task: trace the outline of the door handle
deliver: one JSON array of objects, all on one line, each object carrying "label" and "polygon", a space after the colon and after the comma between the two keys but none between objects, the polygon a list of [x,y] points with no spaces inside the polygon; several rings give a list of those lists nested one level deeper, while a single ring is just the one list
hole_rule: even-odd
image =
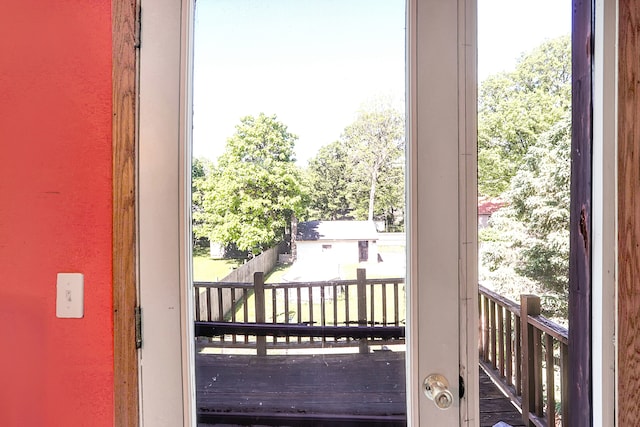
[{"label": "door handle", "polygon": [[435,403],[438,408],[444,410],[449,408],[453,403],[453,396],[449,388],[449,382],[443,375],[437,374],[431,374],[425,378],[423,385],[423,389],[426,396]]}]

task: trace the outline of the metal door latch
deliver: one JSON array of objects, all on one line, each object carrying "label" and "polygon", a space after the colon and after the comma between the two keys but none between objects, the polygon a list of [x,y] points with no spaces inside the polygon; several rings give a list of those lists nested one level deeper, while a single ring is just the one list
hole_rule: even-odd
[{"label": "metal door latch", "polygon": [[454,398],[449,389],[449,382],[445,377],[439,374],[431,374],[424,379],[423,386],[424,392],[427,397],[434,402],[437,407],[444,410],[449,408],[453,403]]}]

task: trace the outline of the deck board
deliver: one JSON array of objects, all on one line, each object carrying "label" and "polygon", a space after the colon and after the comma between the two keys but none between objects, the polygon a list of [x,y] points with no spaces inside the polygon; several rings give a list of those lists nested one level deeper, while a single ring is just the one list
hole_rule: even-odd
[{"label": "deck board", "polygon": [[[403,352],[390,352],[384,351],[367,354],[346,354],[267,356],[197,354],[196,359],[196,398],[199,426],[222,425],[355,426],[406,426],[405,358]],[[515,426],[523,426],[521,416],[485,374],[480,370],[481,410],[481,426],[492,426],[501,420]]]},{"label": "deck board", "polygon": [[512,426],[517,427],[525,426],[522,420],[522,415],[512,404],[509,398],[504,395],[484,371],[481,367],[480,370],[479,382],[480,398],[480,427],[491,427],[500,421],[502,421]]}]

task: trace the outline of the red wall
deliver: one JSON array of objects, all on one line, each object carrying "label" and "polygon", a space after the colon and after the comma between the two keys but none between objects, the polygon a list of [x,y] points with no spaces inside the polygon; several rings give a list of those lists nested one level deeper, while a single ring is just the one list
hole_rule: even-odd
[{"label": "red wall", "polygon": [[[0,14],[0,427],[57,426],[113,426],[113,347],[111,271],[111,30],[110,0],[22,0],[3,2]],[[57,272],[79,272],[85,274],[85,317],[81,319],[57,319],[55,315],[56,276]]]}]

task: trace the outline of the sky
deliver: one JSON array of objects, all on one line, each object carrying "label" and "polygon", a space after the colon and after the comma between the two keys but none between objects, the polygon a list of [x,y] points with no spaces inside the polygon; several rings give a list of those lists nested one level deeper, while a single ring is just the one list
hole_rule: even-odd
[{"label": "sky", "polygon": [[[363,105],[379,97],[391,98],[402,108],[405,85],[405,0],[198,0],[196,8],[194,75],[193,156],[215,159],[223,150],[226,139],[232,135],[242,116],[260,114],[274,115],[299,137],[296,145],[297,163],[304,167],[321,146],[338,140],[344,128],[353,122]],[[571,0],[478,0],[478,71],[479,81],[494,73],[512,69],[518,57],[544,41],[570,32]]]}]

